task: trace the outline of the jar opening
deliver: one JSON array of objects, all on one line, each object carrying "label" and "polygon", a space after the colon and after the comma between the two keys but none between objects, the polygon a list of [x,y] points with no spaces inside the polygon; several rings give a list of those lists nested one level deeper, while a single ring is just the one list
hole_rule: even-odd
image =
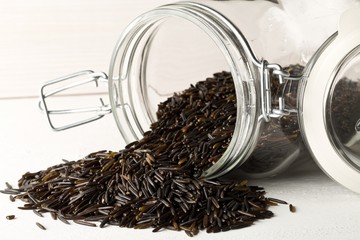
[{"label": "jar opening", "polygon": [[152,122],[156,121],[156,113],[158,104],[174,94],[182,91],[198,81],[203,80],[205,76],[211,76],[213,73],[223,71],[230,71],[229,67],[221,51],[209,37],[206,33],[190,22],[180,18],[174,17],[169,17],[164,19],[156,26],[155,33],[146,47],[143,61],[145,62],[141,81],[142,97],[142,101],[150,117]]},{"label": "jar opening", "polygon": [[126,142],[130,142],[140,139],[143,134],[156,119],[156,110],[159,103],[174,93],[184,89],[211,74],[223,70],[231,71],[236,91],[237,117],[234,133],[228,148],[219,160],[205,172],[205,177],[215,177],[222,175],[241,163],[251,152],[256,142],[259,124],[259,94],[255,94],[259,86],[255,80],[260,78],[255,58],[249,46],[242,34],[225,17],[206,6],[194,3],[177,3],[163,6],[142,15],[129,25],[118,42],[114,52],[109,73],[109,95],[116,122]]},{"label": "jar opening", "polygon": [[328,136],[341,158],[360,171],[360,133],[359,129],[360,115],[360,53],[360,46],[358,46],[353,50],[340,62],[336,73],[327,99],[326,108],[327,121],[326,126],[328,130]]}]

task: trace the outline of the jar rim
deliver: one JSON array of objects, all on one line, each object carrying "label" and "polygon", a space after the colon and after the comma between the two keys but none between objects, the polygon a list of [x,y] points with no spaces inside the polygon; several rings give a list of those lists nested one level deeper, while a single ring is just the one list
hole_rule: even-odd
[{"label": "jar rim", "polygon": [[[234,81],[237,101],[237,118],[233,135],[229,145],[221,158],[212,166],[203,172],[206,178],[213,178],[223,175],[245,161],[255,147],[261,124],[259,107],[260,103],[260,97],[257,93],[260,86],[257,80],[259,76],[259,63],[246,39],[236,26],[220,13],[205,5],[192,2],[179,2],[158,7],[139,16],[127,27],[121,36],[114,50],[110,64],[109,77],[109,95],[114,118],[122,136],[127,143],[140,139],[144,131],[137,115],[139,111],[132,109],[134,103],[133,96],[128,91],[132,81],[142,81],[143,75],[139,74],[144,71],[145,63],[135,66],[133,60],[140,56],[136,49],[150,46],[143,44],[151,38],[155,37],[156,27],[162,22],[174,17],[182,19],[196,25],[202,30],[213,40],[224,56],[228,64]],[[148,118],[144,124],[149,127],[152,120]]]}]

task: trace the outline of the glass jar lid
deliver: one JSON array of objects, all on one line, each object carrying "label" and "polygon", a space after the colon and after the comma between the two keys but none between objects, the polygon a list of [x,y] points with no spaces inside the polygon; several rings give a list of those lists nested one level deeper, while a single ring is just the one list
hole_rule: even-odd
[{"label": "glass jar lid", "polygon": [[304,77],[303,84],[303,92],[300,98],[301,120],[302,129],[306,139],[308,146],[321,168],[332,178],[343,185],[354,191],[360,192],[360,141],[360,16],[360,9],[354,9],[342,14],[338,28],[338,34],[331,37],[314,57],[312,62],[308,68],[308,77]]}]

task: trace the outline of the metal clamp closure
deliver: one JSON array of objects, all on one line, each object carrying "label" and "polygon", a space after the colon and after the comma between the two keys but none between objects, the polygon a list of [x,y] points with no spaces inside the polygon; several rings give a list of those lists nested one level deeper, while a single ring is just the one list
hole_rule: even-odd
[{"label": "metal clamp closure", "polygon": [[[281,66],[277,64],[269,64],[266,60],[262,60],[260,64],[261,78],[261,107],[262,115],[265,121],[269,122],[271,118],[278,118],[285,115],[289,115],[292,112],[296,112],[296,109],[286,109],[285,99],[284,97],[285,93],[286,85],[289,80],[294,81],[298,81],[302,77],[295,77],[291,76],[287,71],[283,70]],[[273,99],[271,87],[271,82],[273,78],[278,79],[279,85],[279,90],[276,97],[278,103],[276,107],[274,107]]]},{"label": "metal clamp closure", "polygon": [[[111,113],[111,108],[109,104],[105,105],[102,99],[100,98],[101,105],[97,107],[76,108],[70,109],[53,110],[49,110],[46,100],[49,97],[64,91],[83,85],[88,83],[95,82],[97,88],[99,80],[108,83],[108,78],[106,74],[102,72],[96,72],[88,70],[78,72],[62,77],[46,82],[42,85],[40,95],[39,107],[47,116],[48,121],[52,129],[56,131],[60,131],[64,130],[81,125],[94,121],[101,118],[105,115]],[[87,118],[83,120],[61,126],[55,127],[52,120],[51,115],[65,114],[82,113],[90,113],[93,112],[93,116]],[[69,84],[56,88],[46,93],[48,87],[68,80],[72,80]],[[74,81],[75,78],[80,78],[76,81]]]}]

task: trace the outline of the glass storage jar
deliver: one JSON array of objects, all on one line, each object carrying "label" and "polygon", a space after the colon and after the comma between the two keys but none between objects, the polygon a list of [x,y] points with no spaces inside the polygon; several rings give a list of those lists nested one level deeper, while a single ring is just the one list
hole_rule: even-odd
[{"label": "glass storage jar", "polygon": [[[61,130],[79,125],[102,117],[111,111],[120,132],[127,143],[140,139],[156,119],[157,105],[171,96],[215,72],[225,70],[231,73],[235,85],[237,110],[236,123],[231,142],[222,156],[214,165],[204,171],[204,176],[208,178],[220,177],[239,166],[242,176],[259,177],[273,176],[287,168],[295,160],[305,159],[310,152],[321,168],[331,177],[350,189],[360,193],[360,139],[360,9],[353,9],[360,1],[345,1],[335,8],[333,1],[316,2],[304,1],[233,1],[199,1],[179,2],[162,6],[145,13],[129,24],[122,34],[114,50],[108,74],[84,71],[48,82],[42,87],[40,104],[47,114],[51,126],[56,130]],[[103,103],[98,108],[56,111],[50,110],[46,101],[48,97],[71,87],[98,80],[108,81],[109,105]],[[51,119],[53,113],[65,113],[94,110],[95,116],[85,120],[61,127],[54,126]],[[67,80],[86,76],[81,82],[47,92],[48,87]],[[337,21],[343,12],[337,27]],[[314,12],[313,8],[322,10]]]}]

